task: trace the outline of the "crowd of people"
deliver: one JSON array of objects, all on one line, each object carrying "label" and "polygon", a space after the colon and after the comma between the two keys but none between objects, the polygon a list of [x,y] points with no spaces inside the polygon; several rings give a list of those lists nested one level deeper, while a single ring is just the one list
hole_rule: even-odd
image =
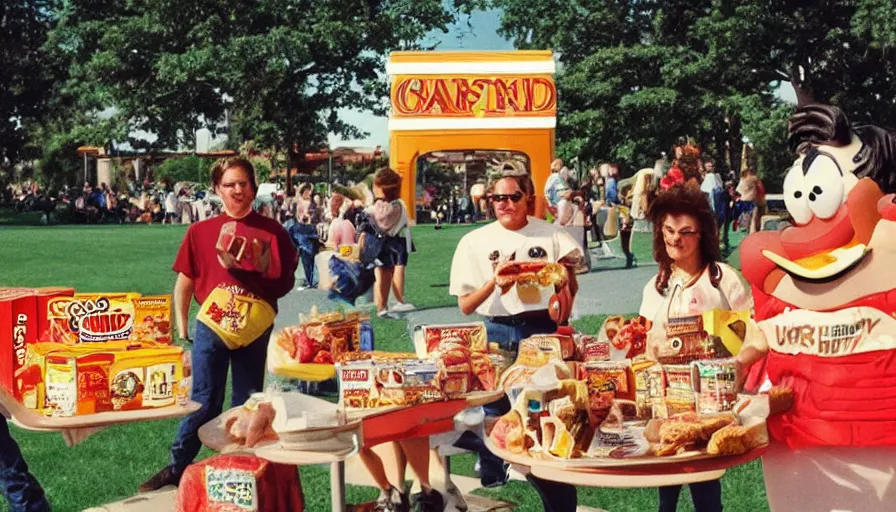
[{"label": "crowd of people", "polygon": [[41,212],[40,224],[51,224],[62,222],[81,224],[170,224],[191,223],[217,215],[221,212],[221,201],[212,193],[195,184],[176,183],[166,178],[155,184],[147,179],[140,183],[130,180],[125,190],[102,183],[96,186],[86,181],[81,188],[66,186],[55,194],[41,189],[36,183],[20,185],[8,185],[5,192],[4,203],[10,204],[16,212],[34,211]]},{"label": "crowd of people", "polygon": [[739,177],[731,170],[724,178],[717,170],[712,158],[702,157],[698,148],[682,140],[673,150],[674,158],[669,166],[665,158],[656,161],[652,168],[641,169],[633,178],[634,183],[622,189],[620,185],[620,172],[618,164],[604,163],[591,169],[581,181],[558,159],[552,163],[550,175],[545,184],[543,193],[550,214],[556,224],[563,227],[581,241],[585,250],[599,245],[619,235],[628,268],[636,263],[630,248],[631,233],[635,220],[646,219],[650,205],[658,192],[680,183],[693,183],[705,194],[716,219],[724,245],[729,247],[728,232],[742,230],[751,233],[759,230],[761,217],[768,212],[764,185],[754,169],[744,168]]},{"label": "crowd of people", "polygon": [[[409,255],[414,249],[410,234],[408,209],[400,197],[402,177],[393,170],[384,167],[374,175],[370,187],[365,183],[331,187],[329,195],[307,183],[300,185],[296,194],[278,192],[271,203],[264,202],[257,205],[261,213],[277,220],[286,229],[298,250],[305,280],[298,289],[317,288],[329,290],[331,298],[338,299],[354,304],[358,297],[369,295],[371,288],[378,315],[384,318],[396,318],[399,313],[410,311],[415,307],[405,301],[405,270]],[[353,254],[357,256],[357,262],[336,256],[347,256]],[[390,291],[396,302],[389,306]]]}]

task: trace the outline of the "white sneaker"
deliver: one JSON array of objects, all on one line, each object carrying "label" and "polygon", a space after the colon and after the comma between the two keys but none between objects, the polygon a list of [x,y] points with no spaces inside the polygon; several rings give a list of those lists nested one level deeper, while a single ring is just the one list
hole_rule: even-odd
[{"label": "white sneaker", "polygon": [[395,320],[399,319],[399,316],[387,310],[384,310],[379,312],[378,311],[377,315],[379,318],[386,319]]},{"label": "white sneaker", "polygon": [[416,308],[415,306],[409,303],[402,303],[398,302],[391,309],[391,311],[400,312],[407,312],[415,310]]}]

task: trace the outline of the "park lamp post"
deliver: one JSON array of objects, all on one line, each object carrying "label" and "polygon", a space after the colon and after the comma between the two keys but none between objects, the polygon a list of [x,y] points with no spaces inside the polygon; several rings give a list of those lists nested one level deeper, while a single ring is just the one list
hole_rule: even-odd
[{"label": "park lamp post", "polygon": [[332,197],[332,185],[333,181],[332,177],[333,163],[333,153],[332,149],[328,144],[328,191],[327,195]]}]

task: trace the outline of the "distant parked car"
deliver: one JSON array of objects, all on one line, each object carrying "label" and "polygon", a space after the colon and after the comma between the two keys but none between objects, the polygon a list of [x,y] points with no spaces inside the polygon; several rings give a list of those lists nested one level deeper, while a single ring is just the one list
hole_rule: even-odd
[{"label": "distant parked car", "polygon": [[784,199],[783,194],[766,194],[767,214],[760,219],[760,230],[767,231],[778,231],[792,225],[792,219],[787,211]]}]

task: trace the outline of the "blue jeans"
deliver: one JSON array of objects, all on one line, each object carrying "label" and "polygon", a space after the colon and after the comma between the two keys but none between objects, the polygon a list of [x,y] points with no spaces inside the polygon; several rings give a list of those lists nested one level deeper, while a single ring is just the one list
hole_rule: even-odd
[{"label": "blue jeans", "polygon": [[175,440],[171,448],[171,464],[176,474],[180,475],[192,463],[202,446],[198,433],[199,428],[222,413],[226,390],[228,365],[232,369],[232,388],[231,407],[242,406],[253,392],[261,392],[264,388],[266,354],[272,326],[250,345],[236,350],[230,350],[211,329],[197,321],[192,351],[192,392],[191,399],[201,404],[201,408],[183,419],[179,425]]},{"label": "blue jeans", "polygon": [[295,223],[289,228],[289,233],[294,244],[298,250],[306,281],[306,286],[311,287],[316,287],[317,283],[314,277],[314,260],[319,248],[319,243],[317,231],[315,226],[309,224]]},{"label": "blue jeans", "polygon": [[[722,493],[720,480],[711,480],[711,481],[689,484],[691,494],[695,512],[722,512],[723,508],[721,495]],[[659,488],[659,512],[676,512],[679,498],[682,486],[668,486]]]},{"label": "blue jeans", "polygon": [[8,501],[9,507],[12,512],[42,512],[51,510],[42,488],[36,479],[31,475],[17,443],[11,436],[7,422],[5,418],[0,417],[0,468],[0,485],[2,485],[2,492]]}]

